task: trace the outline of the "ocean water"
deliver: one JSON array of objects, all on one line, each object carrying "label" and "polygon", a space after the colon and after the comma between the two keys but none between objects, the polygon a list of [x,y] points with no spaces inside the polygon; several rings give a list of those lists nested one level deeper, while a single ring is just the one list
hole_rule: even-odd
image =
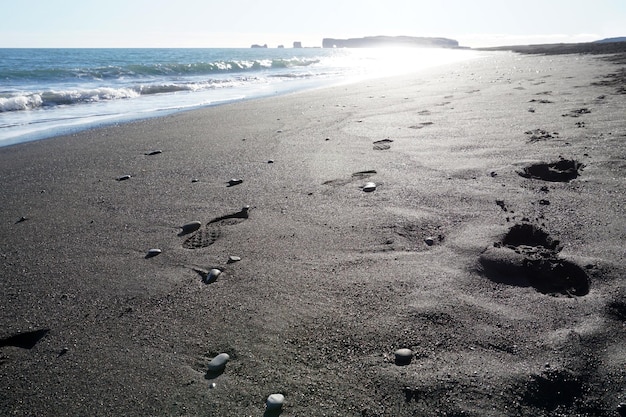
[{"label": "ocean water", "polygon": [[272,95],[371,78],[400,74],[475,57],[477,52],[461,50],[429,49],[370,49],[274,48],[227,49],[213,48],[209,49],[0,49],[0,146],[48,138],[101,125],[153,117],[183,110]]}]

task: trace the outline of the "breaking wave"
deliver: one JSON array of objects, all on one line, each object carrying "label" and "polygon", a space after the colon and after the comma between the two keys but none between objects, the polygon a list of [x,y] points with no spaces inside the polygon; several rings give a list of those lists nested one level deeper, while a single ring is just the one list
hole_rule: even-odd
[{"label": "breaking wave", "polygon": [[305,67],[321,62],[319,58],[301,58],[296,57],[288,59],[223,60],[208,62],[180,63],[161,63],[110,65],[93,67],[41,68],[28,70],[12,69],[3,70],[0,74],[2,79],[15,82],[20,80],[57,81],[66,82],[72,80],[82,81],[95,80],[116,80],[134,78],[172,76],[196,76],[216,74],[233,74],[253,71]]},{"label": "breaking wave", "polygon": [[197,82],[141,84],[124,87],[104,87],[81,89],[73,89],[57,91],[53,90],[41,92],[23,92],[11,94],[0,94],[0,113],[5,112],[32,110],[40,108],[49,108],[57,106],[92,103],[111,100],[130,99],[145,95],[165,94],[187,91],[191,92],[210,89],[232,87],[238,85],[260,81],[258,78],[244,78],[237,80],[212,80]]}]

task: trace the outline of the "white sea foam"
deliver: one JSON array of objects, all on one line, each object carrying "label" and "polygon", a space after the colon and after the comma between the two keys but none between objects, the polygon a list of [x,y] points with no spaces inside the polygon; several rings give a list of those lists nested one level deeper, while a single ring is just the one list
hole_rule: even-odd
[{"label": "white sea foam", "polygon": [[32,94],[28,95],[18,95],[11,97],[0,97],[0,113],[3,112],[15,111],[28,110],[41,106],[42,102],[41,96],[37,94]]}]

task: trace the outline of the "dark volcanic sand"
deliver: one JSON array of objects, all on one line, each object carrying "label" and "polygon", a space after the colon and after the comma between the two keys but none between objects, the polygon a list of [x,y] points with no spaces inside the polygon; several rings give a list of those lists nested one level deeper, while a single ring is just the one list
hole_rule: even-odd
[{"label": "dark volcanic sand", "polygon": [[[284,394],[283,416],[618,416],[619,403],[626,402],[626,286],[625,282],[626,196],[626,96],[620,92],[620,64],[592,55],[534,56],[492,52],[482,59],[412,75],[216,107],[0,149],[0,297],[0,415],[48,416],[263,416],[268,394]],[[560,160],[575,161],[578,176],[556,181],[519,173],[557,168]],[[208,372],[208,361],[221,352],[231,357],[223,372]],[[409,365],[396,364],[393,353],[403,347],[416,353]],[[200,220],[200,229],[183,234],[179,226]],[[550,132],[530,142],[526,132]],[[371,193],[361,188],[370,181],[377,186]],[[163,252],[146,256],[153,247]]]}]

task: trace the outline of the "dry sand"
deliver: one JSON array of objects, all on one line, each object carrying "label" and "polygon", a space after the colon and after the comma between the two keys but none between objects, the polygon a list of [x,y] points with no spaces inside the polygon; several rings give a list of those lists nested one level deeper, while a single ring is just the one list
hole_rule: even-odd
[{"label": "dry sand", "polygon": [[[284,416],[618,416],[626,395],[626,263],[626,99],[622,64],[589,55],[525,56],[502,52],[469,62],[409,75],[221,106],[0,149],[0,290],[0,415],[27,416],[276,416],[265,410],[265,399],[274,392],[285,395]],[[209,360],[222,352],[231,355],[224,372],[207,373]],[[403,347],[415,352],[410,365],[395,364],[394,352]],[[180,226],[195,220],[202,223],[200,230],[182,236]],[[215,281],[203,279],[212,267],[223,271]],[[151,247],[163,250],[157,256],[145,257]],[[363,192],[366,182],[375,182],[375,191]],[[240,262],[228,263],[229,256],[240,256]],[[540,179],[549,173],[559,182]],[[244,182],[228,187],[234,177]]]}]

